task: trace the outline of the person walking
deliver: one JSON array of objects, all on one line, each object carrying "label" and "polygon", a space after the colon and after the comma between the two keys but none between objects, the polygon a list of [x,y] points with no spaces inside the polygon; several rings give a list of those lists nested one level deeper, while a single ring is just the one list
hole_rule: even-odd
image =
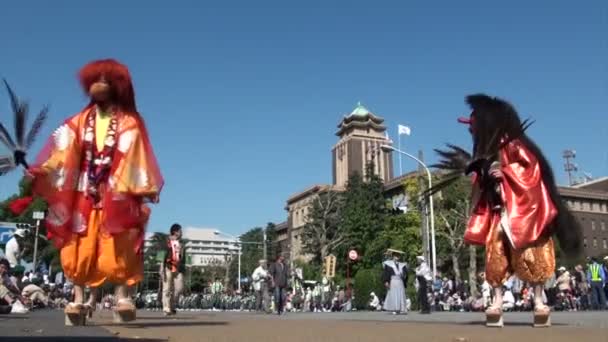
[{"label": "person walking", "polygon": [[272,286],[274,289],[274,296],[275,304],[278,315],[282,315],[284,311],[285,293],[288,283],[289,273],[288,267],[284,261],[284,256],[280,255],[277,259],[275,263],[271,265],[270,272],[271,277],[272,281]]},{"label": "person walking", "polygon": [[268,283],[270,276],[267,269],[266,264],[266,260],[259,260],[259,265],[254,271],[252,275],[253,282],[253,286],[255,293],[256,301],[256,305],[255,307],[257,311],[265,312],[268,311]]},{"label": "person walking", "polygon": [[185,271],[185,263],[184,250],[180,240],[182,236],[182,226],[176,223],[170,227],[170,234],[166,245],[164,249],[164,254],[163,261],[160,266],[160,275],[163,287],[162,294],[163,311],[166,316],[176,314],[176,303],[183,289],[183,275]]},{"label": "person walking", "polygon": [[605,294],[603,288],[606,281],[606,274],[604,271],[603,266],[597,261],[596,257],[591,258],[591,262],[588,266],[587,273],[587,279],[589,284],[591,295],[592,308],[595,310],[602,310],[606,309],[606,299]]}]

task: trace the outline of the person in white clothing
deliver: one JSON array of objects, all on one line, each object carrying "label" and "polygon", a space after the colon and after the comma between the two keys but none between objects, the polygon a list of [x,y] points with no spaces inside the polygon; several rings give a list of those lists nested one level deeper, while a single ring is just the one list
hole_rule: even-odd
[{"label": "person in white clothing", "polygon": [[417,256],[416,259],[417,259],[418,265],[415,271],[416,276],[416,280],[415,284],[418,294],[418,299],[420,307],[420,312],[423,314],[430,314],[430,308],[428,290],[428,286],[432,279],[432,275],[430,269],[423,256]]},{"label": "person in white clothing", "polygon": [[268,289],[268,282],[270,278],[270,275],[267,269],[266,260],[259,260],[259,265],[254,271],[252,275],[253,283],[253,287],[255,292],[256,300],[256,310],[263,312],[268,312],[269,308],[268,307],[269,298]]},{"label": "person in white clothing", "polygon": [[17,229],[13,235],[13,236],[6,244],[4,253],[9,263],[11,268],[13,268],[19,265],[24,252],[23,247],[23,239],[25,238],[26,232],[24,229]]},{"label": "person in white clothing", "polygon": [[8,274],[10,269],[10,265],[8,260],[4,259],[0,259],[0,299],[6,302],[10,307],[12,313],[20,314],[24,314],[29,311],[23,303],[27,303],[27,299],[22,296],[18,288],[10,278]]},{"label": "person in white clothing", "polygon": [[382,308],[380,304],[380,301],[377,295],[373,292],[370,293],[370,298],[369,309],[375,311],[381,311]]}]

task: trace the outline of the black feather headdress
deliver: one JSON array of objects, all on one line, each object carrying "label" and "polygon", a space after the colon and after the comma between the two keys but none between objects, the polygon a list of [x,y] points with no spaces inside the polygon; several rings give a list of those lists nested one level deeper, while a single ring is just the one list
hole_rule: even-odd
[{"label": "black feather headdress", "polygon": [[29,104],[19,99],[6,80],[2,79],[7,90],[14,118],[14,139],[4,125],[0,122],[0,141],[7,147],[11,154],[7,156],[0,156],[0,175],[4,175],[21,165],[27,169],[29,167],[26,161],[26,156],[47,117],[49,107],[45,106],[38,114],[28,132],[26,127],[29,109]]},{"label": "black feather headdress", "polygon": [[470,118],[460,118],[459,122],[468,124],[473,138],[473,150],[471,154],[464,149],[455,145],[447,144],[448,150],[433,149],[441,157],[438,163],[430,166],[445,172],[440,181],[427,191],[427,194],[433,194],[448,186],[460,178],[473,172],[477,172],[481,183],[489,188],[493,188],[492,180],[486,177],[493,162],[497,161],[499,150],[510,142],[523,136],[525,131],[533,123],[528,120],[521,121],[513,106],[506,101],[483,94],[474,94],[466,97],[466,101],[472,110]]},{"label": "black feather headdress", "polygon": [[561,249],[570,257],[577,257],[582,252],[582,232],[580,226],[562,200],[557,188],[552,169],[540,149],[525,133],[532,123],[528,120],[521,121],[517,112],[511,104],[503,100],[483,94],[468,95],[466,101],[472,110],[469,118],[460,118],[459,122],[468,124],[473,140],[473,150],[470,154],[460,147],[448,144],[448,150],[435,150],[441,158],[439,162],[431,166],[446,172],[441,180],[430,189],[426,190],[426,195],[431,195],[450,185],[460,177],[476,172],[481,190],[489,201],[496,205],[500,198],[495,191],[496,187],[495,180],[489,174],[492,164],[498,161],[498,156],[501,149],[514,140],[518,139],[538,160],[543,180],[552,201],[556,207],[558,214],[551,224],[550,231],[557,236]]}]

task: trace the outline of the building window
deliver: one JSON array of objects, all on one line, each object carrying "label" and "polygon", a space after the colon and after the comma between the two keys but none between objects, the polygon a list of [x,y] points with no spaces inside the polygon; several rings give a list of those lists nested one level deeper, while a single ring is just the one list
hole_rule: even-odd
[{"label": "building window", "polygon": [[586,201],[584,201],[583,204],[583,210],[589,211],[590,209],[590,203]]},{"label": "building window", "polygon": [[606,229],[606,225],[605,221],[601,221],[600,223],[601,231],[605,231]]},{"label": "building window", "polygon": [[595,220],[592,219],[591,222],[591,230],[594,231],[596,230]]},{"label": "building window", "polygon": [[587,246],[587,241],[586,236],[583,240],[583,245],[585,249]]},{"label": "building window", "polygon": [[603,249],[608,249],[608,243],[606,238],[604,238],[603,241]]},{"label": "building window", "polygon": [[597,240],[595,237],[593,240],[593,248],[597,248],[598,246]]}]

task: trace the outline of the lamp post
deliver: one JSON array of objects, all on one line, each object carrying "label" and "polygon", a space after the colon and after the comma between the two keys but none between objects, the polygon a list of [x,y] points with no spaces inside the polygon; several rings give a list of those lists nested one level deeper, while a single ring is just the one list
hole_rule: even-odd
[{"label": "lamp post", "polygon": [[[433,262],[433,278],[435,278],[437,274],[436,255],[435,235],[434,216],[433,195],[428,195],[430,211],[429,216],[430,216],[431,236],[431,250]],[[404,155],[414,160],[422,166],[425,170],[427,174],[428,180],[428,189],[432,188],[432,176],[430,171],[426,164],[419,159],[413,155],[389,145],[381,145],[381,148],[385,151],[394,151]]]},{"label": "lamp post", "polygon": [[217,235],[223,235],[227,236],[232,239],[235,240],[235,244],[237,245],[238,260],[238,273],[237,277],[238,277],[237,281],[238,287],[239,293],[241,289],[241,263],[242,245],[245,244],[261,245],[265,245],[265,241],[261,243],[259,242],[242,241],[241,242],[240,237],[236,237],[226,233],[223,233],[215,229],[214,234]]},{"label": "lamp post", "polygon": [[217,235],[225,235],[235,240],[235,244],[237,245],[238,261],[238,269],[237,278],[238,290],[240,293],[241,287],[241,246],[240,238],[235,237],[229,234],[223,233],[215,229],[214,234]]}]

